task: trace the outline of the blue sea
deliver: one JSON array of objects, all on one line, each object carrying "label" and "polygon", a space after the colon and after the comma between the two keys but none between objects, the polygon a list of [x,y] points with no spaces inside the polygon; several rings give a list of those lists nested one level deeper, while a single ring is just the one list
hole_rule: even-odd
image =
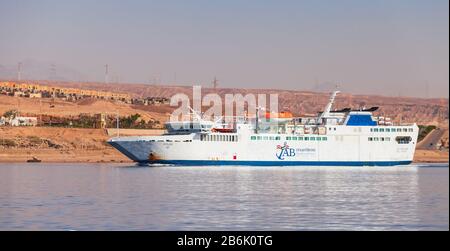
[{"label": "blue sea", "polygon": [[41,163],[11,164],[0,164],[0,230],[59,230],[63,231],[84,230],[378,230],[449,230],[449,171],[448,164],[435,165],[423,164],[389,167],[304,167],[192,166],[149,166],[143,167],[126,164],[55,164]]}]

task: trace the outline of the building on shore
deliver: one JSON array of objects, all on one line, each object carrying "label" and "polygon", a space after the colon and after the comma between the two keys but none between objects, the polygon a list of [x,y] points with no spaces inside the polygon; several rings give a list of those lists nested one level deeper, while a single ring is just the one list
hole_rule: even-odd
[{"label": "building on shore", "polygon": [[38,122],[37,118],[35,117],[15,117],[9,121],[9,125],[14,126],[36,126]]},{"label": "building on shore", "polygon": [[127,103],[131,103],[132,99],[130,95],[125,93],[117,93],[106,91],[89,90],[73,88],[68,88],[35,84],[22,83],[12,82],[0,82],[0,94],[18,97],[43,98],[60,98],[65,99],[71,101],[77,100],[83,98],[94,98],[108,100],[121,101]]},{"label": "building on shore", "polygon": [[6,118],[2,117],[0,117],[0,126],[5,126],[6,124]]},{"label": "building on shore", "polygon": [[107,91],[101,91],[85,89],[69,88],[60,87],[26,83],[10,82],[0,82],[0,94],[5,95],[18,97],[39,98],[59,98],[68,101],[76,101],[85,98],[92,98],[105,100],[118,101],[129,104],[140,105],[156,105],[169,104],[170,100],[165,97],[157,97],[135,98],[128,94],[124,93],[118,93]]}]

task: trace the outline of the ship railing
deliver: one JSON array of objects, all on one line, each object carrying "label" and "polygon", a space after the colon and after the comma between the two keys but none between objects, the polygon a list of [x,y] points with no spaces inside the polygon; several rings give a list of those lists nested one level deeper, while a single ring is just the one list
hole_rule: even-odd
[{"label": "ship railing", "polygon": [[209,120],[214,122],[217,123],[227,124],[232,123],[248,123],[251,118],[247,116],[215,116],[209,119]]},{"label": "ship railing", "polygon": [[387,123],[381,123],[377,122],[377,126],[385,126],[387,127],[392,126],[396,127],[394,126],[413,126],[417,124],[415,123],[393,123],[395,122]]},{"label": "ship railing", "polygon": [[395,126],[413,126],[417,124],[415,123],[400,123]]}]

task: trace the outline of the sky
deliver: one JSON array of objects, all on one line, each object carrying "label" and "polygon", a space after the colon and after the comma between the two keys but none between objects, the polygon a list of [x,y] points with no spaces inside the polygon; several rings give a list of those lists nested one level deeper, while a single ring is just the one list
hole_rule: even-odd
[{"label": "sky", "polygon": [[185,85],[200,84],[208,87],[216,76],[220,87],[265,88],[277,88],[297,90],[317,90],[326,91],[337,84],[341,90],[357,94],[378,94],[391,96],[448,97],[449,81],[449,0],[319,0],[272,1],[258,0],[239,1],[231,0],[189,0],[143,1],[99,0],[0,0],[0,78],[16,78],[18,62],[22,62],[22,78],[57,79],[80,81],[105,81],[105,63],[109,66],[109,82],[152,83]]}]

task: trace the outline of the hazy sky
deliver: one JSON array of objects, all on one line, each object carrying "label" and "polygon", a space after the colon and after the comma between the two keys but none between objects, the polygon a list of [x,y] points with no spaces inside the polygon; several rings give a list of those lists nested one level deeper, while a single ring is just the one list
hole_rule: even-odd
[{"label": "hazy sky", "polygon": [[110,79],[114,81],[150,83],[161,79],[162,83],[190,84],[195,83],[209,85],[216,75],[221,87],[283,88],[301,90],[310,90],[325,83],[341,83],[342,89],[356,93],[440,97],[448,97],[449,77],[449,0],[394,0],[386,1],[366,0],[255,1],[209,0],[152,1],[30,0],[0,0],[0,78],[16,76],[17,62],[23,61],[23,77],[50,78],[53,74],[63,78],[75,80],[104,81],[104,64],[110,64]]}]

